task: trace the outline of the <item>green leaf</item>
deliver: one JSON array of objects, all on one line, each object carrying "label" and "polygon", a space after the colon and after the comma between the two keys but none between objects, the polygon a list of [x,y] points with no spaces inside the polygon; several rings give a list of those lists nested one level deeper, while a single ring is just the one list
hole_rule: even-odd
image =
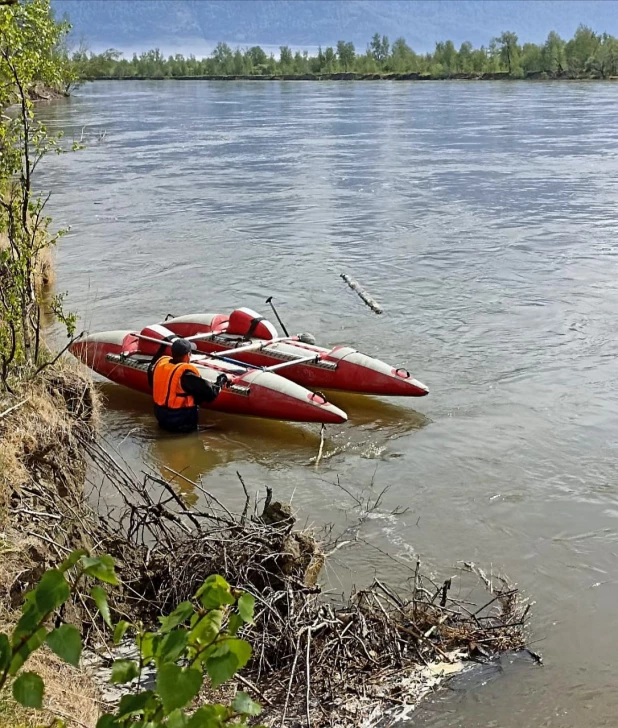
[{"label": "green leaf", "polygon": [[0,634],[0,673],[3,673],[9,666],[11,661],[12,651],[10,643],[8,636],[4,634]]},{"label": "green leaf", "polygon": [[147,632],[140,635],[138,634],[136,641],[141,653],[142,660],[144,664],[148,663],[153,657],[156,651],[160,639],[159,635],[151,632]]},{"label": "green leaf", "polygon": [[180,603],[172,613],[166,617],[158,617],[161,624],[160,632],[163,633],[169,632],[181,624],[187,621],[194,612],[194,608],[192,603],[187,601]]},{"label": "green leaf", "polygon": [[118,645],[122,640],[127,630],[131,625],[130,623],[124,620],[120,620],[116,626],[114,633],[113,640],[115,645]]},{"label": "green leaf", "polygon": [[79,661],[82,649],[81,637],[79,631],[74,627],[70,625],[64,625],[55,629],[47,635],[47,643],[54,653],[66,662],[76,667],[79,667]]},{"label": "green leaf", "polygon": [[62,562],[59,569],[62,573],[66,572],[76,565],[83,556],[87,556],[88,552],[84,549],[75,550],[71,553],[69,557]]},{"label": "green leaf", "polygon": [[115,661],[112,666],[110,682],[113,684],[119,684],[129,682],[139,676],[139,667],[137,663],[131,660],[121,659]]},{"label": "green leaf", "polygon": [[253,701],[247,693],[243,692],[238,692],[235,697],[232,704],[233,709],[238,713],[252,716],[256,716],[260,714],[262,710],[260,704]]},{"label": "green leaf", "polygon": [[23,638],[32,634],[38,627],[39,623],[45,615],[38,609],[35,599],[35,592],[34,590],[26,594],[22,610],[22,615],[17,624],[11,636],[11,643],[14,648],[21,642]]},{"label": "green leaf", "polygon": [[243,619],[240,615],[236,613],[232,613],[229,618],[228,625],[228,633],[232,636],[236,636],[238,631],[245,623]]},{"label": "green leaf", "polygon": [[251,646],[247,641],[240,639],[228,639],[225,643],[228,647],[231,653],[234,654],[238,661],[238,669],[242,669],[248,662],[252,654],[252,650]]},{"label": "green leaf", "polygon": [[212,683],[215,688],[231,678],[236,672],[246,665],[251,656],[252,651],[250,646],[246,641],[238,639],[228,639],[220,644],[215,646],[207,651],[207,655],[204,661],[209,676]]},{"label": "green leaf", "polygon": [[13,685],[13,696],[15,700],[25,707],[41,709],[44,690],[44,684],[40,676],[32,672],[23,672],[16,680]]},{"label": "green leaf", "polygon": [[196,594],[196,598],[198,598],[205,609],[216,609],[224,605],[232,604],[236,601],[231,593],[230,585],[220,575],[212,575],[207,578]]},{"label": "green leaf", "polygon": [[201,671],[190,668],[181,668],[172,663],[161,665],[157,675],[157,690],[162,700],[165,713],[168,714],[177,709],[187,706],[199,692],[203,679]]},{"label": "green leaf", "polygon": [[115,715],[107,714],[100,717],[96,724],[96,728],[118,728],[120,724],[116,722]]},{"label": "green leaf", "polygon": [[238,662],[235,656],[231,653],[226,644],[215,648],[216,654],[206,656],[204,663],[209,677],[214,688],[215,688],[228,680],[236,673]]},{"label": "green leaf", "polygon": [[169,716],[166,724],[167,728],[187,728],[188,723],[188,719],[186,715],[179,709],[172,711]]},{"label": "green leaf", "polygon": [[187,728],[218,728],[226,723],[223,723],[230,717],[228,709],[221,705],[207,705],[196,710],[188,721]]},{"label": "green leaf", "polygon": [[249,623],[253,621],[255,601],[254,597],[250,594],[244,593],[238,600],[238,611],[244,622]]},{"label": "green leaf", "polygon": [[143,713],[150,703],[153,703],[154,693],[150,690],[139,693],[135,695],[131,694],[125,695],[121,698],[116,715],[119,718],[125,718],[138,715]]},{"label": "green leaf", "polygon": [[47,635],[47,630],[43,627],[41,627],[22,645],[12,659],[9,671],[10,675],[15,675],[31,654],[43,644]]},{"label": "green leaf", "polygon": [[96,604],[105,622],[110,628],[112,627],[111,616],[107,599],[107,595],[104,589],[98,585],[92,588],[90,593]]},{"label": "green leaf", "polygon": [[223,619],[223,613],[219,610],[212,610],[203,616],[191,631],[189,635],[189,639],[191,643],[196,643],[202,645],[206,645],[216,639],[220,632]]},{"label": "green leaf", "polygon": [[167,634],[160,643],[157,649],[156,655],[158,659],[158,666],[170,662],[174,662],[182,655],[186,648],[188,643],[188,630],[179,628]]},{"label": "green leaf", "polygon": [[37,609],[44,614],[52,611],[63,604],[70,597],[70,591],[69,586],[62,572],[57,569],[51,569],[44,573],[35,590],[35,601]]},{"label": "green leaf", "polygon": [[114,560],[108,555],[103,555],[99,557],[84,557],[82,561],[85,568],[85,573],[101,581],[116,586],[120,584],[115,573],[115,567]]}]

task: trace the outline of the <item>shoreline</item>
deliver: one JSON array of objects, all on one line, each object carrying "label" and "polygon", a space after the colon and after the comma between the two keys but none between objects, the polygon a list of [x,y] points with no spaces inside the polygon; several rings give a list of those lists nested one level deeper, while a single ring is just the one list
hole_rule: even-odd
[{"label": "shoreline", "polygon": [[434,76],[427,74],[410,73],[366,74],[341,72],[328,74],[285,74],[263,75],[229,75],[163,76],[159,77],[138,75],[134,76],[108,76],[86,77],[79,80],[83,83],[101,81],[258,81],[266,82],[279,81],[312,81],[316,82],[331,81],[345,81],[349,82],[364,81],[413,81],[417,82],[446,81],[491,81],[526,82],[533,81],[586,82],[590,81],[613,82],[618,81],[618,76],[572,76],[567,74],[551,75],[542,72],[530,74],[523,77],[514,77],[507,73],[461,74],[455,74],[447,76]]}]

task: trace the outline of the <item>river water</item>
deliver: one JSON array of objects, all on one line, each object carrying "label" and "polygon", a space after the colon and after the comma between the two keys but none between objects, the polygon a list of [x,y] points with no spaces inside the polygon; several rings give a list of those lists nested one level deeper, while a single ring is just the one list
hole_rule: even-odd
[{"label": "river water", "polygon": [[[290,329],[313,332],[323,344],[347,343],[411,371],[432,390],[423,400],[396,401],[332,395],[351,417],[346,426],[329,428],[324,461],[315,469],[319,429],[215,415],[210,431],[182,439],[162,436],[153,425],[148,399],[106,384],[105,428],[127,459],[185,472],[234,505],[242,502],[237,469],[253,491],[271,483],[280,498],[291,498],[302,519],[318,525],[333,521],[339,530],[354,522],[353,501],[335,482],[365,499],[390,486],[379,509],[362,525],[359,545],[338,552],[326,576],[333,591],[369,581],[375,573],[400,584],[407,571],[382,552],[408,564],[418,553],[428,569],[445,578],[465,559],[508,574],[535,603],[531,638],[547,662],[541,669],[522,659],[504,659],[499,667],[456,682],[417,712],[414,726],[482,728],[616,726],[618,709],[617,629],[618,431],[618,101],[615,85],[599,83],[306,83],[129,82],[93,84],[42,110],[51,126],[86,144],[84,150],[47,160],[43,183],[55,191],[50,204],[55,224],[73,226],[58,250],[58,285],[88,330],[137,327],[188,311],[228,311],[243,304],[268,314],[264,299],[272,294]],[[352,274],[384,306],[385,314],[376,317],[338,278],[341,272]],[[409,509],[401,516],[389,514],[397,506]]]}]

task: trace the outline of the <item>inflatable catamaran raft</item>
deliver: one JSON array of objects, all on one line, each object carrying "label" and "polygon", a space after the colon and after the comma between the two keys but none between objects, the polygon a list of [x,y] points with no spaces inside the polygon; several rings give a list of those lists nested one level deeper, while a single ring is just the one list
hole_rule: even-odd
[{"label": "inflatable catamaran raft", "polygon": [[309,343],[307,335],[279,336],[274,326],[250,309],[238,309],[227,316],[220,314],[197,314],[174,318],[139,331],[110,331],[89,335],[76,340],[70,347],[70,352],[95,371],[114,382],[145,393],[151,393],[148,377],[148,368],[154,356],[164,352],[174,338],[181,336],[195,342],[197,349],[191,360],[205,380],[213,383],[223,373],[229,381],[214,402],[208,405],[210,409],[237,414],[301,422],[341,423],[347,420],[345,412],[331,404],[323,394],[306,388],[321,388],[390,396],[425,396],[429,390],[405,370],[395,368],[349,347],[339,346],[329,349]]}]

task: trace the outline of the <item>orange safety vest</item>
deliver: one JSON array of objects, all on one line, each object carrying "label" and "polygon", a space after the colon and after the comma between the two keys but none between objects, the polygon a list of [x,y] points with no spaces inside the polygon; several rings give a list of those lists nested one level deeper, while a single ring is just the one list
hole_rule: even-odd
[{"label": "orange safety vest", "polygon": [[155,366],[153,376],[153,398],[156,405],[163,406],[173,409],[187,408],[196,406],[192,396],[185,393],[181,386],[181,377],[184,372],[189,371],[199,376],[199,372],[195,366],[185,362],[173,363],[171,357],[165,356],[160,359]]}]

